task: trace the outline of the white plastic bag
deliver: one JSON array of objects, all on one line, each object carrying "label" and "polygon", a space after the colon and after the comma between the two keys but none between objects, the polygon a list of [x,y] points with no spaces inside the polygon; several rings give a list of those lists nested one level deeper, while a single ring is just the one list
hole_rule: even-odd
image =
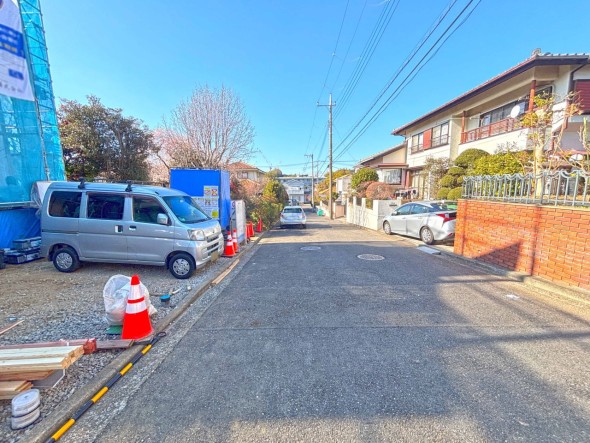
[{"label": "white plastic bag", "polygon": [[[131,277],[120,275],[114,275],[106,283],[103,290],[103,296],[106,314],[105,317],[109,325],[122,325],[126,308],[127,300],[130,290],[130,286]],[[154,315],[157,311],[151,303],[147,287],[140,282],[140,287],[141,293],[144,297],[148,310],[149,316]]]}]

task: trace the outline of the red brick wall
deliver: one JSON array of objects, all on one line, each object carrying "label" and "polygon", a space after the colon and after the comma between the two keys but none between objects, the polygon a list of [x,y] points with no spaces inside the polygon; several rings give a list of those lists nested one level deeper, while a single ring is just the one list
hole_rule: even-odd
[{"label": "red brick wall", "polygon": [[590,289],[590,210],[581,208],[551,207],[472,200],[459,200],[454,248],[454,253],[509,269],[537,276],[566,285]]}]

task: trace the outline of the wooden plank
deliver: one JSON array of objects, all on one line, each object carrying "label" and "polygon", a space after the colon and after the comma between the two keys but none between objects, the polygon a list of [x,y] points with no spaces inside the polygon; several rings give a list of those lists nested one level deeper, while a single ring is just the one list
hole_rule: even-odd
[{"label": "wooden plank", "polygon": [[53,369],[49,371],[45,371],[15,372],[0,373],[0,381],[19,381],[36,380],[40,380],[44,379],[53,373]]},{"label": "wooden plank", "polygon": [[6,392],[9,391],[13,391],[18,392],[19,388],[27,383],[26,381],[3,381],[5,382],[0,382],[0,393]]},{"label": "wooden plank", "polygon": [[84,351],[82,346],[55,346],[53,347],[44,347],[26,348],[8,349],[0,350],[0,361],[25,359],[48,358],[55,357],[68,358],[74,356],[78,356],[82,355]]},{"label": "wooden plank", "polygon": [[129,348],[134,344],[134,340],[116,339],[118,340],[106,340],[100,341],[100,340],[96,342],[96,346],[97,350],[121,349]]},{"label": "wooden plank", "polygon": [[24,319],[17,321],[11,324],[0,330],[0,335],[8,331],[18,325],[24,321]]},{"label": "wooden plank", "polygon": [[0,360],[0,374],[11,372],[34,372],[47,371],[51,370],[64,369],[69,366],[67,359],[60,357],[51,357],[49,358],[21,359],[13,360]]},{"label": "wooden plank", "polygon": [[96,338],[90,338],[88,339],[80,339],[66,340],[62,339],[58,341],[50,342],[29,343],[10,345],[6,345],[0,346],[0,350],[15,349],[21,349],[34,348],[47,347],[70,346],[84,346],[84,354],[90,354],[96,351]]}]

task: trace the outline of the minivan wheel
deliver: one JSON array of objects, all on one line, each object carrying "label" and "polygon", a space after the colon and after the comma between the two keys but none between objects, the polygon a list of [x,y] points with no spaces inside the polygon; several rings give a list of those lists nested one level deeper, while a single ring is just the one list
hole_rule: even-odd
[{"label": "minivan wheel", "polygon": [[390,235],[392,234],[391,228],[389,223],[386,220],[383,224],[383,229],[385,233],[385,234]]},{"label": "minivan wheel", "polygon": [[56,269],[61,272],[67,272],[65,273],[73,272],[80,267],[80,262],[76,252],[70,246],[65,246],[56,251],[53,255],[53,263]]},{"label": "minivan wheel", "polygon": [[177,254],[170,260],[169,265],[169,269],[173,276],[178,279],[186,279],[190,277],[193,273],[195,269],[195,265],[192,257],[186,253],[182,252]]},{"label": "minivan wheel", "polygon": [[420,237],[423,242],[428,245],[430,245],[434,243],[434,237],[432,231],[427,227],[423,227],[420,232]]}]

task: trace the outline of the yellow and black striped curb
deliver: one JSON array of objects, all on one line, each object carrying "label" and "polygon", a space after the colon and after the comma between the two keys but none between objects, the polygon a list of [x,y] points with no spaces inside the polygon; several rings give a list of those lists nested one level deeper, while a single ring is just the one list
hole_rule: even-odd
[{"label": "yellow and black striped curb", "polygon": [[71,418],[66,421],[50,438],[46,440],[46,443],[53,443],[57,441],[95,404],[101,399],[103,395],[123,377],[161,338],[165,336],[166,332],[160,332],[153,337],[152,340],[139,351],[133,357],[121,370],[112,377],[94,394],[92,398],[82,405],[79,410],[74,413]]},{"label": "yellow and black striped curb", "polygon": [[[61,408],[56,408],[52,415],[34,426],[40,429],[27,440],[28,443],[40,443],[57,440],[51,440],[59,431],[63,430],[59,438],[70,428],[81,415],[73,417],[93,399],[85,401],[88,394],[82,391],[84,387],[77,391]],[[157,325],[157,331],[163,331],[180,316],[204,293],[216,284],[216,282],[221,276],[225,276],[239,261],[243,262],[249,260],[254,251],[253,247],[269,232],[267,230],[257,234],[248,249],[244,251],[244,255],[236,256],[236,259],[228,260],[227,264],[215,275],[200,284],[191,296],[188,296]],[[99,381],[111,377],[109,381],[115,378],[121,378],[119,372],[124,370],[126,366],[130,363],[149,346],[145,352],[152,348],[149,344],[134,356],[130,358],[140,344],[124,351],[100,371],[86,387],[92,389],[98,389],[97,394],[93,398],[101,392],[108,383]],[[123,369],[119,369],[122,362],[130,361]],[[71,414],[73,416],[62,425],[64,418]],[[100,396],[104,395],[108,389],[106,389]],[[92,406],[93,402],[85,411]]]}]

